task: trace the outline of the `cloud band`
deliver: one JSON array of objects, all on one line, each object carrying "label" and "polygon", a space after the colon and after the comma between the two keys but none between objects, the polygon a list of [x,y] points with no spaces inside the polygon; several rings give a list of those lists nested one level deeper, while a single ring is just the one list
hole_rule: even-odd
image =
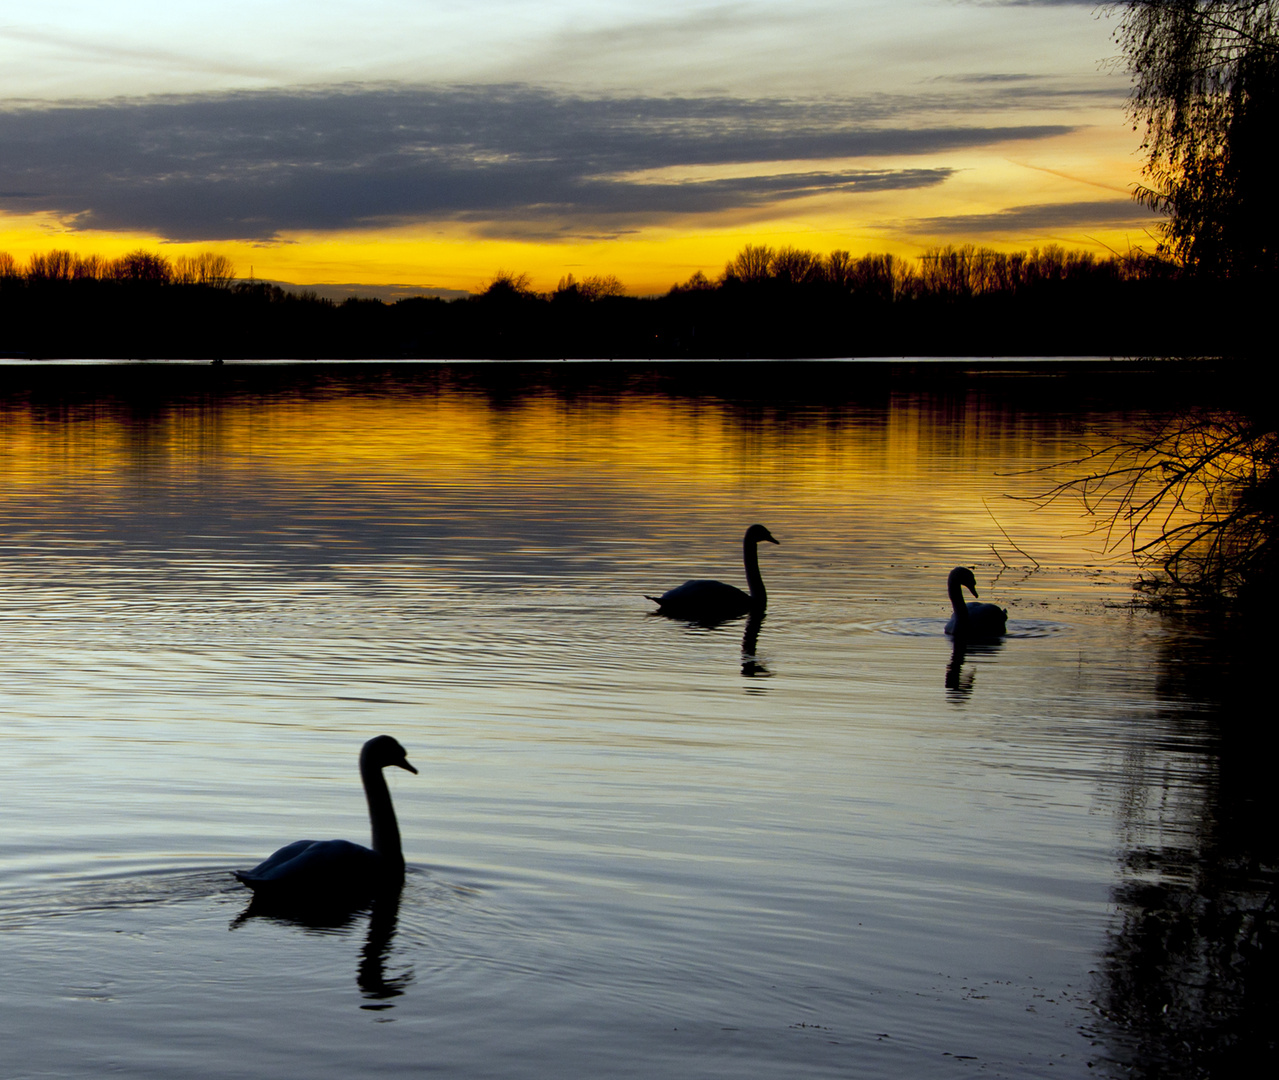
[{"label": "cloud band", "polygon": [[816,195],[935,185],[952,174],[946,166],[850,169],[856,159],[913,156],[1068,133],[1067,125],[910,125],[903,120],[919,102],[902,103],[886,96],[844,101],[673,97],[587,98],[524,85],[450,87],[362,86],[16,107],[0,110],[0,207],[12,212],[50,211],[83,228],[147,231],[178,241],[267,240],[286,233],[448,220],[486,222],[486,231],[512,234],[616,231],[673,218],[706,215]]}]

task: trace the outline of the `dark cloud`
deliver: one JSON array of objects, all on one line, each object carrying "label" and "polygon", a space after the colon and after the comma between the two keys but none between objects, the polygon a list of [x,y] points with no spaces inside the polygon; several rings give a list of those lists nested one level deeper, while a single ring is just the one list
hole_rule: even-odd
[{"label": "dark cloud", "polygon": [[[543,222],[548,231],[615,231],[644,222],[751,207],[817,194],[940,184],[951,172],[943,166],[891,170],[819,168],[821,162],[885,156],[938,155],[961,148],[1060,135],[1073,130],[1065,125],[907,125],[922,99],[809,100],[710,98],[584,98],[523,86],[482,87],[367,87],[258,92],[12,108],[0,112],[0,206],[11,211],[53,210],[85,228],[150,231],[175,240],[266,239],[291,230],[322,230],[411,221]],[[726,167],[740,176],[681,182],[651,179],[654,169]],[[954,106],[953,96],[941,94],[926,104],[934,110]]]},{"label": "dark cloud", "polygon": [[[911,230],[934,234],[949,234],[973,237],[983,235],[1014,236],[1018,233],[1041,233],[1064,229],[1111,228],[1127,224],[1136,229],[1147,228],[1158,219],[1156,214],[1130,199],[1113,199],[1053,204],[1035,204],[1013,207],[992,213],[948,216],[912,220],[905,225]],[[899,222],[889,227],[900,230],[904,224]]]}]

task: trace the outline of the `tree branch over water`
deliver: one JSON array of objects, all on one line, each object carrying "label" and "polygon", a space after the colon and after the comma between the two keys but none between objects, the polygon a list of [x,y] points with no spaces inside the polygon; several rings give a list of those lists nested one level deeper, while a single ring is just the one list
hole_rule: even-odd
[{"label": "tree branch over water", "polygon": [[1076,473],[1031,499],[1043,506],[1067,496],[1078,497],[1107,553],[1127,547],[1140,567],[1151,574],[1141,583],[1149,589],[1166,589],[1201,597],[1239,597],[1251,589],[1272,588],[1275,556],[1276,494],[1275,462],[1279,441],[1274,425],[1225,411],[1194,411],[1165,422],[1142,436],[1116,438],[1052,468]]}]

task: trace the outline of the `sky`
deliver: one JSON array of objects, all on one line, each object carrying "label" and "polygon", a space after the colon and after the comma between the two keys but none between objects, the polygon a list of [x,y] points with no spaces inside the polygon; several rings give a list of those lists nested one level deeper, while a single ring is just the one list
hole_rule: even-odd
[{"label": "sky", "polygon": [[1153,219],[1129,197],[1141,169],[1140,139],[1123,112],[1129,84],[1112,37],[1116,23],[1089,0],[789,0],[785,4],[711,0],[500,0],[464,5],[433,0],[149,2],[0,0],[0,248],[19,260],[53,248],[111,257],[141,247],[174,257],[209,250],[230,256],[240,275],[388,297],[434,291],[444,295],[480,289],[500,270],[529,273],[535,288],[552,289],[563,275],[615,274],[633,294],[661,293],[699,270],[714,278],[745,243],[916,256],[932,245],[969,242],[1011,251],[1054,243],[1104,253],[1152,246]]}]

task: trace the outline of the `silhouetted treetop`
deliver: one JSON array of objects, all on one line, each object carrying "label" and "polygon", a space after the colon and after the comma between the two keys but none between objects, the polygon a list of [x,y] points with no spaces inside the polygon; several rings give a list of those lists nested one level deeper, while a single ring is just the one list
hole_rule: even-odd
[{"label": "silhouetted treetop", "polygon": [[206,285],[219,288],[228,288],[234,281],[236,276],[233,264],[226,256],[212,252],[204,252],[193,256],[180,256],[174,261],[173,280],[178,283]]},{"label": "silhouetted treetop", "polygon": [[531,298],[537,296],[531,285],[531,277],[525,272],[518,273],[499,268],[481,295],[485,298],[492,300]]},{"label": "silhouetted treetop", "polygon": [[21,279],[31,284],[64,282],[109,281],[154,284],[197,284],[220,288],[228,288],[235,279],[234,265],[226,256],[209,252],[193,256],[180,256],[174,261],[153,252],[138,249],[115,259],[105,258],[97,254],[81,255],[63,249],[31,254],[24,272],[8,252],[0,252],[0,278]]},{"label": "silhouetted treetop", "polygon": [[620,297],[626,295],[625,285],[614,275],[590,275],[578,282],[571,273],[561,278],[551,298],[556,301],[563,302],[584,301],[589,302],[608,297]]}]

